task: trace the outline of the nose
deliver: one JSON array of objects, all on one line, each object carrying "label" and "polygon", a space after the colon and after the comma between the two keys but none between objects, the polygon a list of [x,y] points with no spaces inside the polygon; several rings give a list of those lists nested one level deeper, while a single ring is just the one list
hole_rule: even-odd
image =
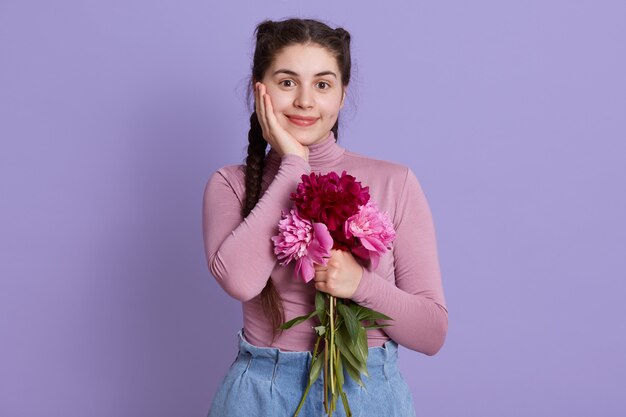
[{"label": "nose", "polygon": [[294,102],[294,104],[296,107],[305,109],[313,107],[314,103],[313,93],[306,87],[300,87],[297,92]]}]

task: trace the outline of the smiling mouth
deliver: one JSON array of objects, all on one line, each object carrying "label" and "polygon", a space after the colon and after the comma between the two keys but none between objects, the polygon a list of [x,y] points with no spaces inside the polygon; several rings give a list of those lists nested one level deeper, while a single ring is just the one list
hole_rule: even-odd
[{"label": "smiling mouth", "polygon": [[301,126],[309,126],[314,124],[318,119],[319,118],[309,117],[287,116],[286,116],[289,120],[291,122],[296,125]]}]

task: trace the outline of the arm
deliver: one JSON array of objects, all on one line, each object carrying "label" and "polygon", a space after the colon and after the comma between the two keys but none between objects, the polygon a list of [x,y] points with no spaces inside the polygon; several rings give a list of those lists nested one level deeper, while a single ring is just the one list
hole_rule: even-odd
[{"label": "arm", "polygon": [[233,297],[241,301],[247,301],[260,294],[277,262],[270,237],[277,233],[282,210],[287,211],[292,205],[290,194],[295,191],[301,175],[310,173],[311,168],[305,159],[295,154],[285,154],[281,159],[281,164],[275,176],[265,192],[245,220],[241,215],[241,204],[234,190],[223,172],[219,170],[212,175],[205,188],[203,203],[203,234],[206,257],[210,271],[224,290]]},{"label": "arm", "polygon": [[443,293],[437,250],[435,231],[430,209],[419,182],[411,170],[407,168],[407,174],[398,204],[394,221],[396,229],[396,237],[393,243],[393,249],[395,273],[395,284],[386,280],[375,271],[363,267],[363,275],[352,299],[359,304],[387,315],[395,320],[388,322],[392,326],[381,328],[395,341],[411,349],[431,356],[439,351],[445,340],[448,324],[448,314]]}]

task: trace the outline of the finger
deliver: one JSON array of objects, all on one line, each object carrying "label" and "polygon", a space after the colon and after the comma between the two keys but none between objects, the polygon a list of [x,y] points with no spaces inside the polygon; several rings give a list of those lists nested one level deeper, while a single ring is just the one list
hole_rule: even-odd
[{"label": "finger", "polygon": [[259,92],[260,84],[259,82],[256,82],[254,87],[255,105],[255,112],[257,113],[257,117],[259,117],[260,113],[260,96]]},{"label": "finger", "polygon": [[267,101],[264,102],[266,110],[266,117],[268,124],[269,127],[273,130],[278,124],[273,110],[273,106],[269,94],[265,94],[266,98],[267,96]]},{"label": "finger", "polygon": [[273,108],[271,101],[271,97],[266,93],[264,96],[264,103],[265,119],[268,130],[274,138],[277,129],[280,128],[274,113]]},{"label": "finger", "polygon": [[259,85],[259,117],[262,124],[266,123],[265,122],[265,113],[264,92],[264,86],[261,82]]},{"label": "finger", "polygon": [[316,290],[326,293],[330,295],[334,295],[336,294],[335,289],[331,286],[329,286],[327,282],[315,282],[315,286]]},{"label": "finger", "polygon": [[324,271],[323,270],[319,270],[316,266],[315,268],[315,272],[314,279],[318,280],[322,279],[322,275]]},{"label": "finger", "polygon": [[265,115],[266,111],[264,101],[264,85],[261,83],[259,83],[259,87],[258,94],[259,98],[258,103],[258,108],[257,115],[264,134],[263,136],[267,139],[268,132],[268,128]]},{"label": "finger", "polygon": [[313,279],[317,282],[324,282],[327,280],[327,276],[326,271],[316,271]]},{"label": "finger", "polygon": [[328,268],[327,267],[322,265],[316,265],[318,264],[314,265],[314,270],[317,272],[323,272],[327,271]]}]

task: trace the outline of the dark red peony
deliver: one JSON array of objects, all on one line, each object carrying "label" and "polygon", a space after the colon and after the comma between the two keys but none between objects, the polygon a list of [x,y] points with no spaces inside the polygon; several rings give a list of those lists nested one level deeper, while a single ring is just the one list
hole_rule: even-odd
[{"label": "dark red peony", "polygon": [[360,182],[353,176],[348,174],[344,170],[340,176],[332,171],[324,175],[313,173],[303,175],[295,193],[291,193],[291,198],[294,202],[300,216],[309,219],[314,222],[324,223],[336,243],[335,248],[348,248],[343,245],[348,245],[352,239],[347,239],[342,230],[344,222],[351,216],[359,212],[359,207],[367,204],[370,198],[368,186],[362,187]]}]

